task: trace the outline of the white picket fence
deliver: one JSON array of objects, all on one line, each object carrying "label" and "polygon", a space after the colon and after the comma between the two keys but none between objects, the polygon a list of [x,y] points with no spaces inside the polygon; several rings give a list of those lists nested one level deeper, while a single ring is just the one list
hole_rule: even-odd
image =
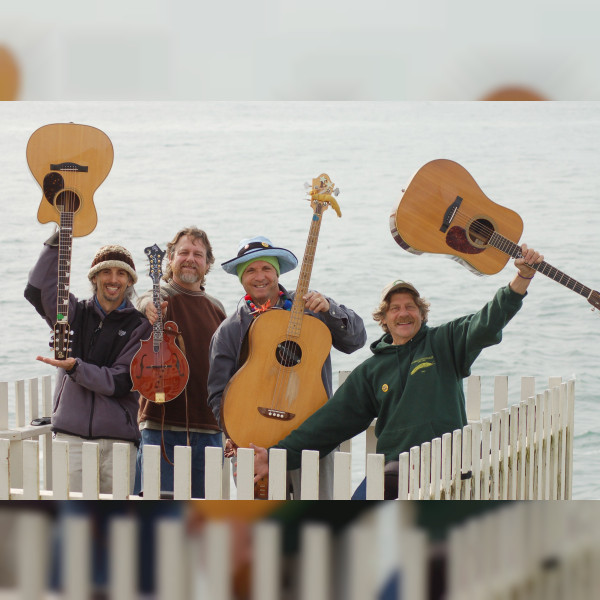
[{"label": "white picket fence", "polygon": [[[490,417],[480,418],[481,378],[473,375],[467,381],[467,426],[414,448],[399,456],[399,499],[570,499],[572,494],[574,399],[574,379],[563,383],[560,378],[550,378],[548,390],[535,394],[535,379],[522,377],[520,401],[509,406],[507,377],[494,377],[494,411]],[[115,443],[113,494],[99,494],[98,477],[98,445],[92,442],[83,444],[83,484],[81,493],[70,492],[68,485],[68,446],[66,442],[51,441],[50,426],[29,426],[24,423],[38,416],[41,404],[44,414],[50,414],[51,377],[41,379],[42,398],[40,403],[37,378],[29,380],[28,402],[26,404],[24,381],[15,382],[15,427],[8,427],[9,384],[0,384],[0,499],[99,499],[117,499],[138,498],[130,495],[129,445]],[[223,461],[221,449],[206,448],[206,499],[253,499],[253,452],[249,449],[238,449],[237,486],[232,486],[230,460]],[[384,457],[373,453],[376,443],[373,424],[364,437],[367,499],[382,499],[384,491]],[[361,443],[360,436],[345,443],[334,458],[334,499],[350,499],[352,491],[352,452]],[[191,498],[191,449],[178,446],[175,453],[174,499],[183,500]],[[160,499],[160,446],[146,446],[144,453],[144,499]],[[270,452],[269,499],[286,499],[286,451],[277,450]],[[301,499],[318,499],[318,453],[304,450],[302,460]]]},{"label": "white picket fence", "polygon": [[589,600],[600,596],[600,505],[596,502],[539,502],[506,504],[493,511],[472,519],[453,529],[448,537],[447,550],[447,581],[446,600],[511,600],[515,599],[576,600]]},{"label": "white picket fence", "polygon": [[[92,533],[94,512],[101,507],[96,503],[88,503],[88,515],[70,515],[54,521],[43,511],[12,511],[10,526],[3,529],[3,542],[13,550],[0,573],[0,600],[82,600],[101,590],[112,600],[142,600],[138,587],[137,573],[142,559],[139,533],[142,527],[155,527],[154,558],[143,564],[154,581],[154,593],[142,595],[144,600],[193,600],[197,599],[230,600],[241,598],[234,591],[234,576],[237,568],[234,547],[249,561],[248,597],[252,600],[379,600],[392,581],[395,599],[426,600],[437,587],[437,596],[450,600],[530,600],[589,600],[600,596],[600,505],[596,502],[558,502],[494,504],[483,515],[471,516],[451,528],[441,541],[430,540],[425,529],[415,524],[415,503],[388,502],[371,505],[336,534],[327,522],[297,521],[299,545],[297,552],[284,554],[282,523],[264,520],[249,523],[246,534],[231,519],[207,520],[202,527],[193,528],[185,513],[179,518],[156,517],[153,522],[141,521],[137,514],[110,516],[104,531]],[[93,546],[104,548],[109,559],[107,579],[94,574]],[[444,588],[429,575],[430,558],[435,555],[445,567]],[[60,568],[62,588],[50,590],[50,574]],[[61,539],[58,553],[54,540]]]}]

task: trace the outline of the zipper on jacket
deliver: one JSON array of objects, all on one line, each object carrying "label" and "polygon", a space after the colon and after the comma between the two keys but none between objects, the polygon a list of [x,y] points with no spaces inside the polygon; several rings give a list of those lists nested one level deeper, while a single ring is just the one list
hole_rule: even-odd
[{"label": "zipper on jacket", "polygon": [[90,352],[92,348],[93,347],[95,342],[98,335],[101,331],[103,326],[103,321],[101,320],[99,324],[93,332],[90,341],[89,348]]}]

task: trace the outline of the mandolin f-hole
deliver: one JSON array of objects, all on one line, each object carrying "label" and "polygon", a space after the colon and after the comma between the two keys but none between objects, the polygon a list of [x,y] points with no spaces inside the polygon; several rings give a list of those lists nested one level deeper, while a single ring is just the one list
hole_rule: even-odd
[{"label": "mandolin f-hole", "polygon": [[299,345],[295,342],[291,340],[285,340],[276,346],[276,358],[279,363],[280,364],[285,367],[291,367],[301,363],[302,351]]}]

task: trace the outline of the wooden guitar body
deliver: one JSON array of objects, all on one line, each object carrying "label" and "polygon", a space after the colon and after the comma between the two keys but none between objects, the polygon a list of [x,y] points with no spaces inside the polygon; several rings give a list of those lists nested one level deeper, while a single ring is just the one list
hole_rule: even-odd
[{"label": "wooden guitar body", "polygon": [[[521,248],[517,243],[523,231],[523,222],[518,214],[491,201],[481,190],[467,170],[451,160],[439,159],[425,164],[412,178],[403,193],[398,207],[390,216],[390,229],[395,241],[404,249],[415,254],[428,253],[437,253],[449,255],[478,274],[494,274],[500,271],[510,259],[522,258]],[[529,266],[587,299],[594,308],[600,309],[600,293],[588,287],[546,262],[542,261]]]},{"label": "wooden guitar body", "polygon": [[133,384],[132,390],[137,391],[145,398],[156,403],[162,403],[170,401],[180,395],[184,390],[189,378],[189,366],[184,354],[175,342],[175,338],[178,334],[177,326],[172,320],[164,323],[163,338],[160,344],[155,344],[154,335],[141,342],[141,346],[133,358],[131,363],[130,372]]},{"label": "wooden guitar body", "polygon": [[488,243],[494,232],[516,243],[523,232],[523,221],[516,212],[496,204],[486,196],[466,169],[451,160],[440,159],[429,162],[417,171],[404,191],[397,209],[390,215],[390,226],[393,237],[400,246],[414,254],[435,253],[450,255],[476,272],[488,275],[498,273],[506,264],[511,257]]},{"label": "wooden guitar body", "polygon": [[322,321],[309,315],[304,316],[300,337],[291,339],[287,332],[291,313],[285,310],[273,309],[265,312],[255,319],[248,332],[248,358],[230,381],[223,394],[222,413],[226,433],[238,447],[248,447],[250,443],[267,448],[286,436],[327,401],[327,394],[322,382],[321,371],[330,351],[332,340],[330,331]]},{"label": "wooden guitar body", "polygon": [[97,223],[97,215],[93,200],[93,194],[109,173],[113,162],[113,146],[107,135],[99,129],[89,126],[70,123],[44,125],[32,134],[27,145],[26,155],[30,170],[43,191],[43,195],[38,211],[37,218],[42,224],[52,221],[60,223],[60,213],[66,202],[73,202],[73,237],[79,237],[87,235],[93,231]]},{"label": "wooden guitar body", "polygon": [[163,404],[176,398],[182,393],[188,383],[189,375],[189,365],[184,353],[176,343],[176,338],[180,333],[175,322],[167,321],[163,326],[160,291],[160,280],[162,276],[162,263],[165,253],[155,244],[144,249],[149,261],[149,274],[153,282],[152,300],[157,316],[153,324],[153,334],[146,340],[141,341],[140,348],[134,356],[130,364],[130,374],[133,385],[132,390],[137,391],[145,398],[152,402]]}]

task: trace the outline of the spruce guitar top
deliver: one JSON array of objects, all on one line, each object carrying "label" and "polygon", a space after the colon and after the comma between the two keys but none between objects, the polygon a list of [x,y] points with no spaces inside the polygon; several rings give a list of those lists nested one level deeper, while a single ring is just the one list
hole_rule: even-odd
[{"label": "spruce guitar top", "polygon": [[34,177],[42,189],[43,193],[37,216],[41,224],[53,221],[59,225],[59,246],[57,296],[57,316],[54,329],[54,345],[55,358],[61,360],[67,358],[69,353],[70,327],[68,321],[68,314],[72,245],[72,238],[88,235],[96,228],[97,215],[93,200],[93,194],[111,170],[113,161],[113,146],[107,135],[94,127],[69,123],[46,125],[36,130],[29,139],[26,152],[28,165]]},{"label": "spruce guitar top", "polygon": [[[522,218],[515,212],[495,203],[486,196],[466,169],[457,163],[447,159],[438,159],[427,163],[416,172],[405,189],[397,207],[390,216],[390,229],[395,241],[404,249],[414,254],[435,253],[448,255],[476,273],[483,274],[494,274],[502,270],[510,258],[521,258],[521,250],[518,242],[523,230]],[[600,308],[600,293],[584,285],[546,262],[531,265],[536,270],[586,298],[593,307]]]}]

